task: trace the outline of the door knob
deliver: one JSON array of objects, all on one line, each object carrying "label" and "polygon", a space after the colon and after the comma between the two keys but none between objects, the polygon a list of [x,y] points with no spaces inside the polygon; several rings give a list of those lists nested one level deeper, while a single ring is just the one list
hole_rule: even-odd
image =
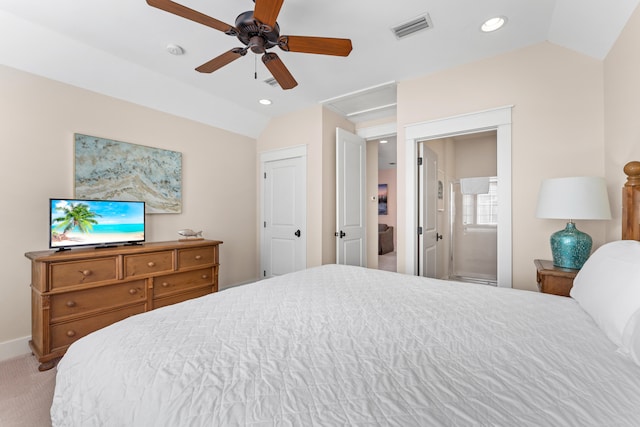
[{"label": "door knob", "polygon": [[295,235],[295,236],[299,237],[301,236],[301,232],[299,229],[294,233]]},{"label": "door knob", "polygon": [[440,234],[436,233],[436,241],[444,239],[442,238],[444,237]]}]

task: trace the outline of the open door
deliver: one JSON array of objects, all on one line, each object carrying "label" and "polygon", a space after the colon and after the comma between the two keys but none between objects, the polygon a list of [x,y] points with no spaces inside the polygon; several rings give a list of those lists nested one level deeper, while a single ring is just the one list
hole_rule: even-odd
[{"label": "open door", "polygon": [[336,263],[348,265],[366,266],[366,207],[365,203],[366,199],[366,141],[362,138],[343,129],[336,128],[336,181],[337,185],[336,192],[337,197],[336,204]]},{"label": "open door", "polygon": [[441,237],[437,231],[437,204],[438,158],[437,154],[423,143],[418,143],[418,158],[422,160],[418,169],[419,207],[419,226],[422,233],[419,232],[418,240],[419,266],[419,274],[423,276],[437,278],[436,265],[437,267],[437,242]]}]

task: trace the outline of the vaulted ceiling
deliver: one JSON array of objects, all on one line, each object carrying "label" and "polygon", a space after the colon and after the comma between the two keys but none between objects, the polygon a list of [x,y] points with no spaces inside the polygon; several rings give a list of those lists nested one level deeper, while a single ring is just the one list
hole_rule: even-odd
[{"label": "vaulted ceiling", "polygon": [[[340,57],[288,52],[273,48],[300,85],[287,91],[265,83],[271,76],[259,57],[251,52],[212,74],[197,73],[195,68],[222,53],[241,45],[237,39],[211,28],[149,6],[145,0],[0,0],[0,60],[2,64],[253,137],[257,137],[270,118],[336,98],[374,87],[390,88],[396,82],[500,54],[547,40],[597,59],[604,59],[640,0],[457,0],[407,0],[397,1],[345,0],[285,0],[278,18],[281,34],[350,38],[354,49],[348,57]],[[181,0],[181,4],[233,25],[237,15],[254,7],[252,0]],[[385,98],[360,96],[345,105],[353,112],[394,110]],[[430,28],[402,39],[397,38],[390,29],[425,14],[431,20]],[[501,30],[483,34],[479,29],[483,21],[494,16],[505,16],[508,22]],[[184,48],[184,55],[172,55],[166,49],[170,43]],[[270,99],[273,103],[267,107],[258,103],[258,99]],[[352,114],[354,122],[367,115]]]}]

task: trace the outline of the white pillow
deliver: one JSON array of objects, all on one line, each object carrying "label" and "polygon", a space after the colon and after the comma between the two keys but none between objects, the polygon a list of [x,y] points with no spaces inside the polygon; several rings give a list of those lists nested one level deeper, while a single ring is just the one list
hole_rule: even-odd
[{"label": "white pillow", "polygon": [[[640,242],[631,240],[622,240],[605,244],[596,250],[590,257],[576,276],[570,294],[595,321],[611,340],[626,353],[630,353],[631,338],[635,336],[640,321],[636,319],[632,322],[629,330],[625,330],[635,313],[640,310]],[[623,333],[627,339],[623,341]]]}]

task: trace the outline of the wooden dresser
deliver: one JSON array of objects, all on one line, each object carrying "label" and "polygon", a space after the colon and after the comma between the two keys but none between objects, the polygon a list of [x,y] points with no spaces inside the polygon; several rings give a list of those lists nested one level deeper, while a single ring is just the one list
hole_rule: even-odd
[{"label": "wooden dresser", "polygon": [[86,248],[60,252],[49,251],[29,252],[24,255],[32,262],[32,333],[31,348],[41,364],[39,370],[47,370],[54,366],[55,360],[63,355],[70,344],[91,332],[133,315],[218,291],[219,247],[222,241],[202,240],[148,243],[135,246],[122,246],[111,248]]}]

